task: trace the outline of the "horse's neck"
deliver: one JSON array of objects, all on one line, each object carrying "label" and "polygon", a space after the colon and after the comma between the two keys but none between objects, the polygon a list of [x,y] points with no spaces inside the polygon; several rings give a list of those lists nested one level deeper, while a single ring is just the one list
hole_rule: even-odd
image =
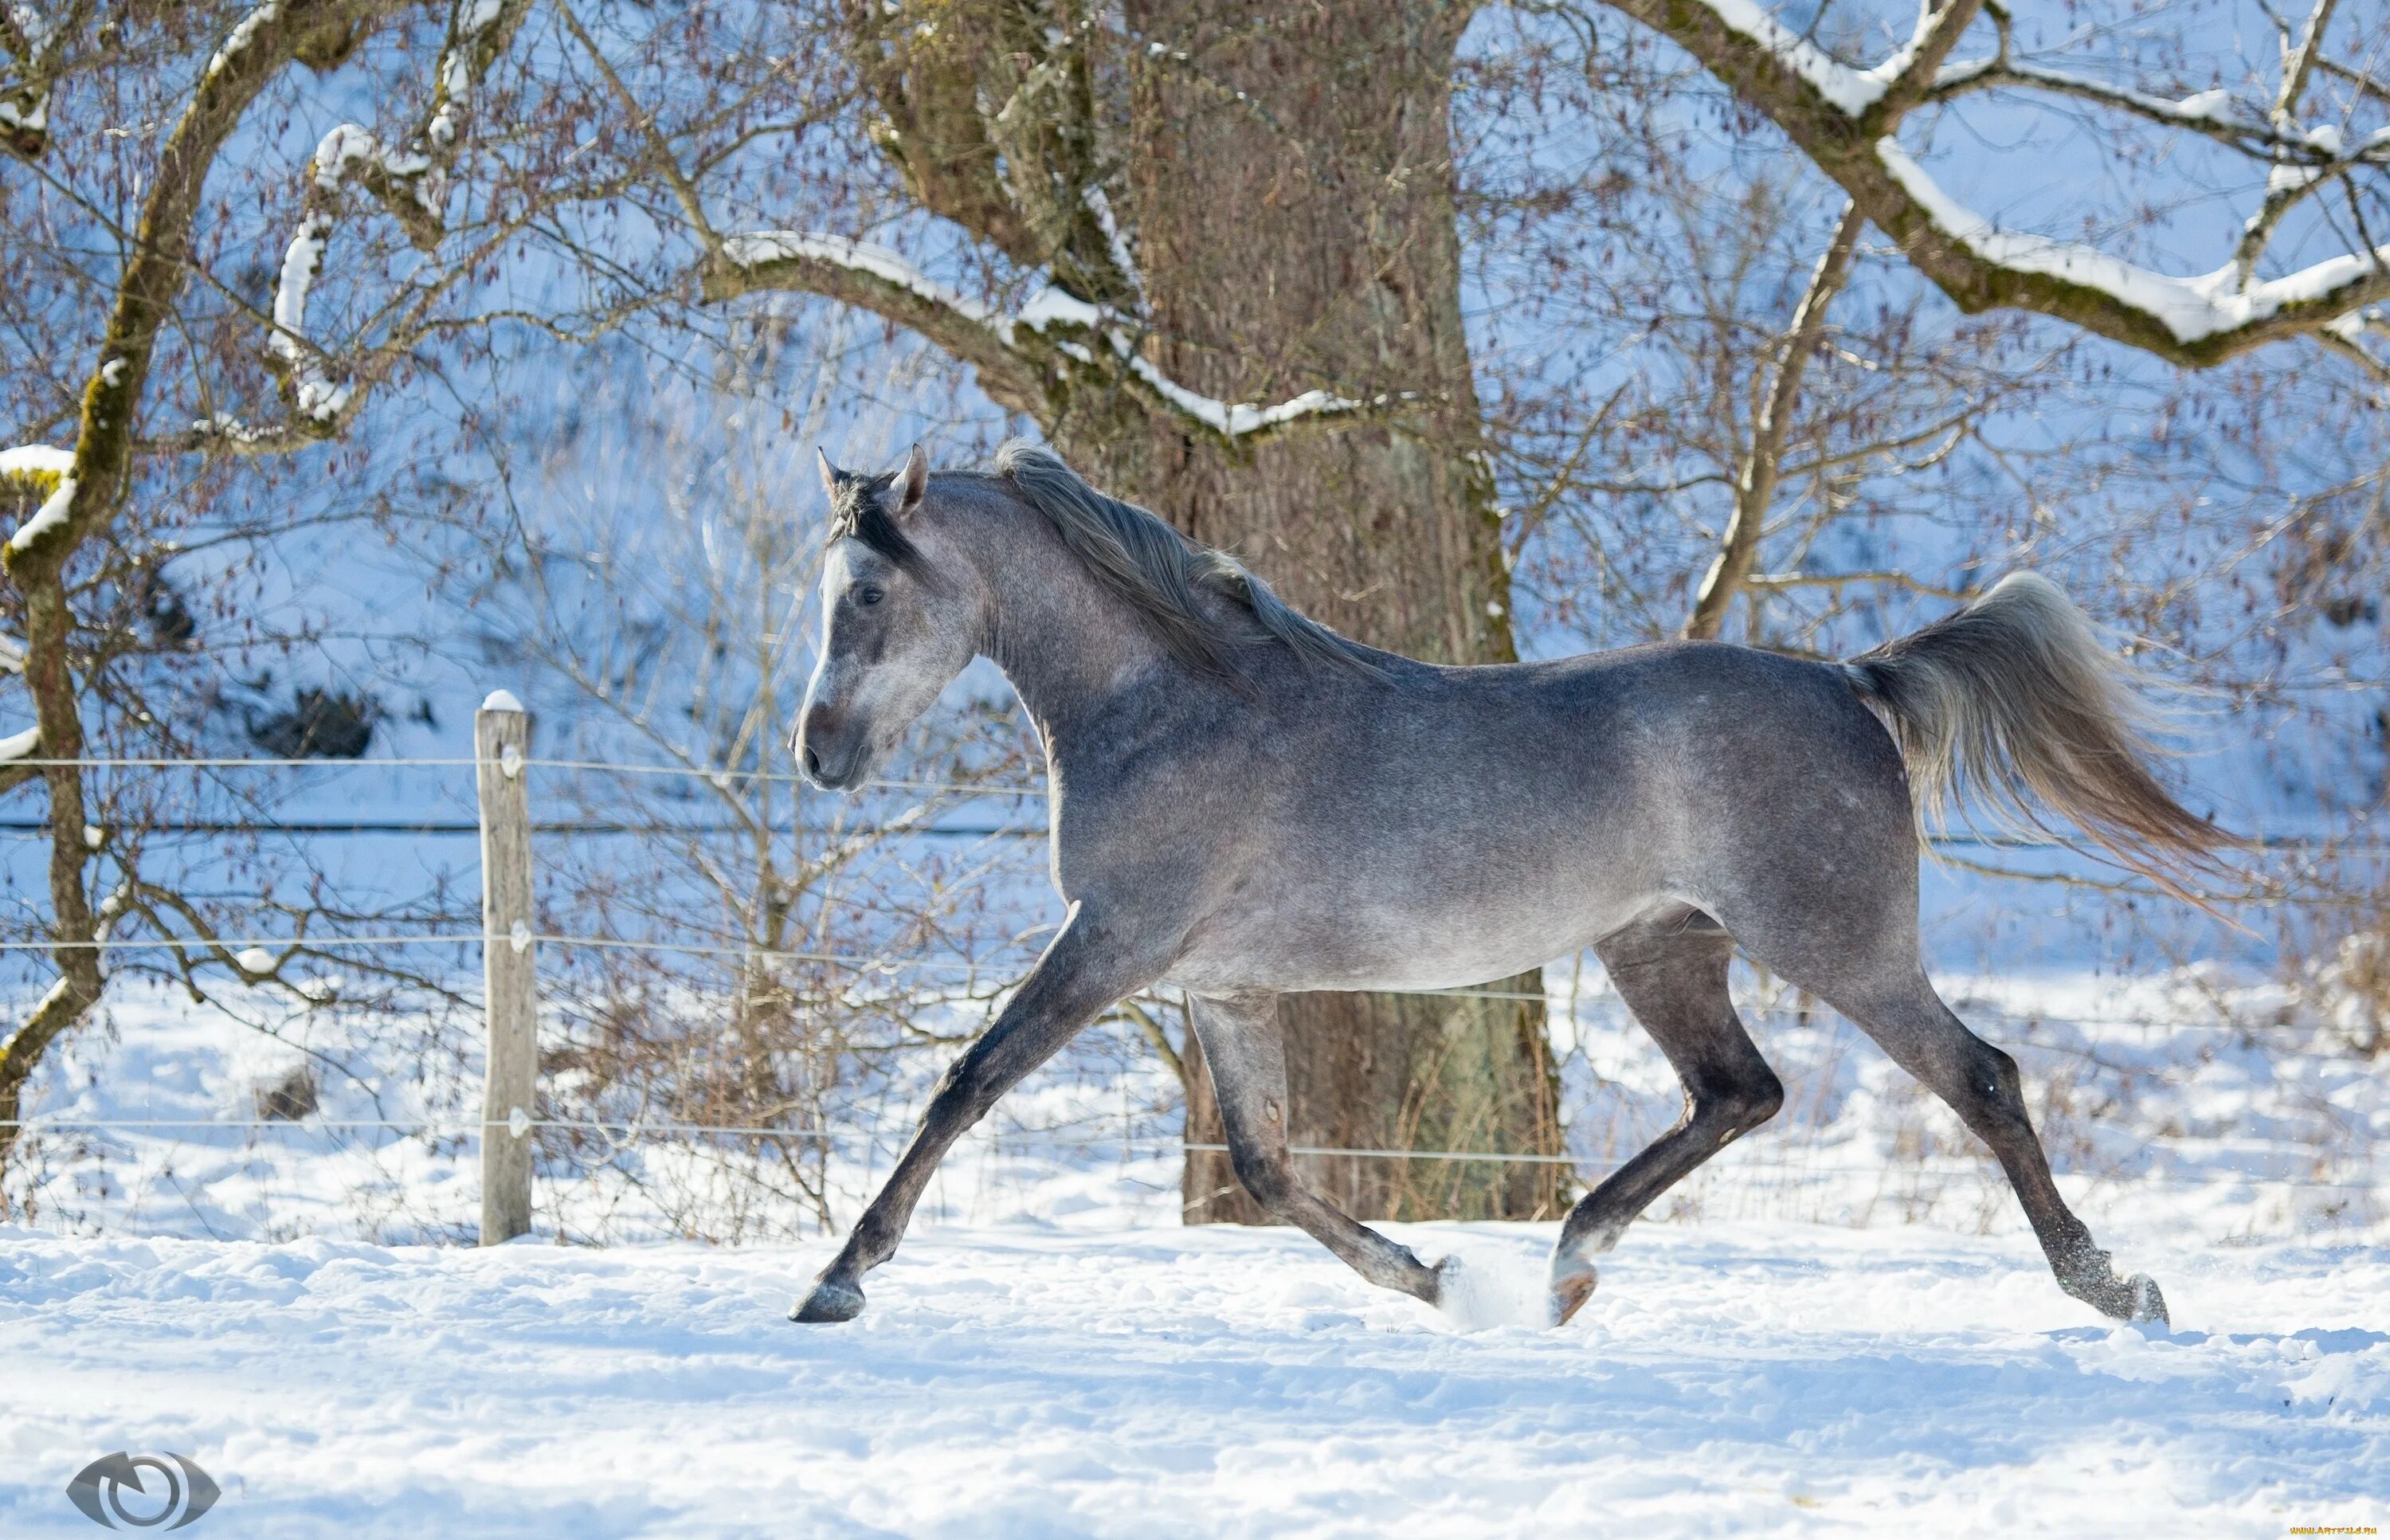
[{"label": "horse's neck", "polygon": [[982,646],[1016,690],[1045,739],[1049,755],[1101,751],[1087,728],[1116,711],[1127,691],[1153,683],[1155,670],[1183,672],[1190,687],[1198,683],[1192,671],[1167,650],[1128,602],[1099,583],[1049,530],[1039,528],[1022,539],[1018,533],[981,544],[975,557],[992,599],[989,633]]}]

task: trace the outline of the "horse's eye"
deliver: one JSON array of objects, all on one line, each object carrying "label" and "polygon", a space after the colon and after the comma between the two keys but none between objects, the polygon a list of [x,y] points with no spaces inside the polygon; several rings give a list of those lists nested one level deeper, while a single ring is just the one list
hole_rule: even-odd
[{"label": "horse's eye", "polygon": [[857,589],[856,597],[858,604],[866,607],[874,606],[881,602],[885,596],[883,590],[876,586],[867,585]]}]

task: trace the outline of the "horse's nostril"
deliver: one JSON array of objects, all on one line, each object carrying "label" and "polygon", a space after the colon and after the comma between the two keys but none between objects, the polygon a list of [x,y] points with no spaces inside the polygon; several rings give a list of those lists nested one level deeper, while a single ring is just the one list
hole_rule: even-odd
[{"label": "horse's nostril", "polygon": [[821,764],[817,751],[809,744],[803,751],[804,766],[808,774],[817,777],[821,772]]}]

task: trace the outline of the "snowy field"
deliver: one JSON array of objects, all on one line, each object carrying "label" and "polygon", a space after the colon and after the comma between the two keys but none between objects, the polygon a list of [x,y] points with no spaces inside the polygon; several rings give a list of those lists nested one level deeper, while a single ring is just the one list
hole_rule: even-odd
[{"label": "snowy field", "polygon": [[[1786,1113],[1667,1198],[1607,1262],[1594,1302],[1565,1329],[1530,1325],[1551,1226],[1390,1226],[1426,1255],[1462,1254],[1472,1287],[1457,1317],[1368,1288],[1299,1235],[1178,1226],[1175,1118],[1150,1081],[1064,1064],[1032,1080],[957,1154],[853,1327],[798,1328],[782,1315],[834,1242],[795,1214],[738,1246],[678,1239],[658,1194],[700,1197],[729,1170],[671,1140],[634,1141],[610,1161],[543,1164],[533,1240],[485,1252],[462,1245],[477,1200],[469,1138],[322,1126],[326,1120],[453,1116],[471,1063],[447,1086],[353,1045],[278,1039],[131,994],[45,1070],[31,1107],[43,1119],[238,1120],[300,1050],[341,1059],[313,1120],[263,1129],[123,1128],[41,1133],[0,1254],[0,1536],[98,1534],[63,1495],[79,1468],[115,1450],[191,1456],[225,1490],[194,1535],[1361,1535],[1904,1534],[2284,1535],[2304,1525],[2390,1525],[2390,1237],[2377,1154],[2390,1130],[2390,1079],[2283,987],[2184,976],[1945,983],[1962,1012],[2018,1055],[2063,1188],[2125,1267],[2155,1275],[2175,1311],[2170,1333],[2112,1328],[2056,1290],[1998,1177],[1952,1122],[1840,1021],[1746,1000],[1755,1035],[1789,1084]],[[1679,1103],[1666,1066],[1591,979],[1561,1020],[1572,1144],[1589,1175],[1666,1124]],[[836,1176],[844,1218],[911,1122],[904,1091]]]},{"label": "snowy field", "polygon": [[[2025,1243],[1916,1230],[1727,1224],[1642,1226],[1613,1258],[1593,1303],[1566,1329],[1497,1325],[1470,1332],[1407,1300],[1370,1291],[1297,1236],[1223,1229],[1073,1233],[1026,1226],[932,1230],[875,1277],[873,1308],[852,1327],[799,1328],[781,1320],[791,1285],[828,1248],[443,1248],[74,1239],[15,1229],[0,1244],[0,1534],[92,1534],[60,1493],[84,1461],[119,1447],[190,1453],[223,1483],[224,1498],[192,1533],[251,1535],[1311,1535],[2024,1534],[2281,1536],[2298,1525],[2390,1522],[2390,1256],[2378,1250],[2141,1243],[2128,1256],[2163,1278],[2178,1317],[2170,1335],[2106,1327],[2060,1295]],[[1491,1296],[1535,1281],[1548,1226],[1403,1226],[1414,1245],[1469,1256]]]}]

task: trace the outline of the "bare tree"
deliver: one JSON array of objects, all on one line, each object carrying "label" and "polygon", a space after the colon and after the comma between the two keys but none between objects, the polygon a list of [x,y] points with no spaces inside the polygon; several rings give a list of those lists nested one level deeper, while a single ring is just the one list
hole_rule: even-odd
[{"label": "bare tree", "polygon": [[[45,926],[56,979],[0,1045],[0,1155],[15,1136],[20,1089],[45,1050],[99,1002],[107,981],[100,945],[131,925],[196,921],[199,914],[137,865],[137,847],[96,821],[88,752],[134,742],[174,752],[178,716],[124,688],[129,627],[94,606],[155,591],[175,544],[141,545],[147,511],[186,499],[204,508],[234,495],[235,467],[340,441],[377,391],[424,367],[447,341],[485,332],[505,315],[481,286],[492,264],[522,249],[542,218],[587,188],[539,158],[548,140],[500,134],[505,152],[469,160],[472,130],[524,105],[489,79],[516,35],[527,0],[457,0],[435,24],[395,0],[297,0],[251,6],[169,6],[12,7],[0,34],[14,69],[0,93],[0,126],[10,161],[0,240],[11,253],[7,356],[19,520],[1,554],[33,726],[6,738],[0,789],[41,782],[50,836]],[[398,130],[337,121],[295,167],[273,152],[275,116],[315,107],[295,65],[343,90],[361,74]],[[191,959],[253,982],[277,975],[199,937],[186,937]],[[342,223],[352,191],[369,196],[401,242]],[[349,323],[336,337],[320,314],[328,284]]]}]

